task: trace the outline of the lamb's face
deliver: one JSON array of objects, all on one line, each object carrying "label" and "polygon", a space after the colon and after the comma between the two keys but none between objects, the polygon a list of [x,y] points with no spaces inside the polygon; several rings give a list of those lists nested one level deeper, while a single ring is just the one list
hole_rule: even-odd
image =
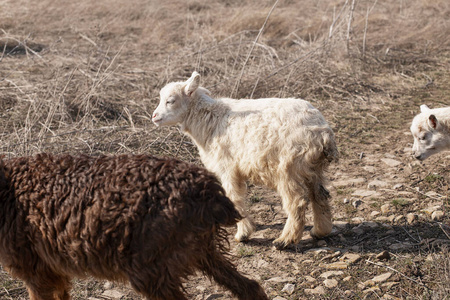
[{"label": "lamb's face", "polygon": [[184,90],[184,84],[177,82],[167,84],[161,91],[160,94],[160,100],[159,104],[153,113],[152,120],[156,126],[170,126],[179,124],[182,120],[182,118],[186,111],[188,106],[186,93],[185,95]]},{"label": "lamb's face", "polygon": [[414,157],[419,160],[423,160],[436,153],[440,151],[442,147],[443,137],[442,133],[437,130],[435,130],[437,121],[434,115],[430,115],[425,113],[422,113],[414,118],[410,129],[414,139],[414,143],[412,149]]}]

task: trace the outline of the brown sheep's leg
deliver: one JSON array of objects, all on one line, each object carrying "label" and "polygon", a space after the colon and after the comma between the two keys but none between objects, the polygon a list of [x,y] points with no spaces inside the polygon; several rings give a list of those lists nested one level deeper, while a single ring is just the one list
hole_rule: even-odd
[{"label": "brown sheep's leg", "polygon": [[69,290],[71,285],[69,279],[52,274],[49,276],[44,276],[50,274],[39,274],[34,278],[30,280],[26,280],[26,286],[30,296],[30,300],[69,300],[70,298]]},{"label": "brown sheep's leg", "polygon": [[216,282],[229,290],[240,300],[268,300],[268,298],[261,286],[255,281],[247,278],[240,274],[232,264],[221,254],[217,250],[213,250],[207,254],[207,260],[202,262],[202,268],[205,273],[210,276],[213,277]]},{"label": "brown sheep's leg", "polygon": [[[145,270],[140,271],[135,269],[132,274],[128,278],[131,285],[135,290],[143,295],[148,299],[155,300],[188,300],[182,291],[182,285],[179,278],[172,278],[166,274],[162,274],[154,276],[145,276]],[[156,268],[160,266],[154,266]]]}]

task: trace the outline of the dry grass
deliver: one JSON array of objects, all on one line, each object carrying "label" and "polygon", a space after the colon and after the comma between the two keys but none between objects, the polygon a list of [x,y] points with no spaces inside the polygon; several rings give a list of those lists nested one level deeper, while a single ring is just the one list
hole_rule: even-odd
[{"label": "dry grass", "polygon": [[[385,149],[393,149],[392,141],[378,140],[380,135],[402,142],[410,120],[423,102],[435,107],[450,104],[450,2],[443,0],[379,1],[373,0],[279,1],[257,41],[257,36],[275,1],[238,0],[184,1],[101,0],[97,1],[20,1],[0,3],[0,153],[7,156],[30,155],[41,151],[83,153],[152,153],[157,155],[176,156],[191,162],[199,163],[196,147],[175,128],[156,129],[151,123],[151,113],[157,104],[159,89],[168,81],[186,79],[194,69],[202,73],[204,85],[217,95],[241,97],[299,97],[307,99],[320,109],[334,127],[344,160],[358,154],[361,146],[375,143]],[[435,295],[449,297],[448,287],[443,280],[449,276],[447,255],[442,282]],[[448,193],[448,180],[437,191]],[[5,289],[15,288],[4,283]]]}]

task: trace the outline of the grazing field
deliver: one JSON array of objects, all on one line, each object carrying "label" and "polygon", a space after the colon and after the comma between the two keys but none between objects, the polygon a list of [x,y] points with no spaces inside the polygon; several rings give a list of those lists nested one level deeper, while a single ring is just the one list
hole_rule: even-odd
[{"label": "grazing field", "polygon": [[[285,218],[278,195],[262,187],[249,185],[249,210],[257,224],[257,230],[247,244],[232,241],[236,228],[230,228],[230,248],[239,270],[260,283],[271,298],[284,299],[450,299],[450,198],[450,152],[443,152],[422,162],[414,160],[411,154],[412,138],[408,128],[421,103],[432,108],[450,105],[450,2],[446,0],[379,1],[375,0],[262,1],[212,0],[185,1],[127,0],[31,1],[0,1],[0,155],[11,157],[36,154],[40,152],[101,154],[142,153],[174,157],[201,165],[195,145],[176,128],[156,128],[150,120],[159,100],[159,91],[167,82],[187,79],[195,69],[202,75],[202,84],[215,95],[237,98],[296,97],[308,100],[321,111],[335,132],[340,153],[340,161],[331,165],[329,172],[335,226],[331,235],[323,240],[311,240],[308,225],[302,243],[281,251],[275,250],[271,244],[283,228]],[[127,286],[89,279],[74,281],[73,299],[142,299]],[[230,294],[199,274],[186,282],[185,287],[192,299],[231,299]],[[0,268],[0,299],[28,299],[24,286]]]}]

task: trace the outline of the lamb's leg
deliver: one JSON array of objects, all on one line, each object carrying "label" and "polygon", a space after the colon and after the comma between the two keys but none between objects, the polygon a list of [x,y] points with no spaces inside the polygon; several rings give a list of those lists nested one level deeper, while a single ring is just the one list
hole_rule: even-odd
[{"label": "lamb's leg", "polygon": [[209,276],[213,277],[216,282],[229,290],[240,300],[267,300],[268,298],[261,286],[255,281],[247,278],[239,273],[236,269],[221,253],[216,250],[208,252],[206,260],[202,262],[201,266],[204,272]]},{"label": "lamb's leg", "polygon": [[247,187],[245,182],[232,179],[231,181],[229,176],[222,176],[222,185],[226,192],[226,194],[234,204],[236,208],[241,215],[243,219],[237,223],[237,232],[235,236],[235,240],[239,242],[247,241],[250,236],[254,231],[255,227],[251,219],[248,215],[247,210],[245,203],[245,199],[247,191]]},{"label": "lamb's leg", "polygon": [[311,236],[318,238],[323,237],[331,233],[332,229],[332,215],[331,208],[329,202],[330,195],[328,191],[324,188],[322,184],[311,184],[308,188],[311,195],[311,201],[314,219],[314,226],[311,230]]},{"label": "lamb's leg", "polygon": [[[277,249],[282,249],[291,244],[297,243],[301,241],[305,222],[305,216],[308,202],[303,197],[303,192],[302,188],[298,187],[300,185],[290,182],[286,182],[278,187],[278,191],[282,199],[283,208],[287,215],[287,220],[281,235],[273,243]],[[297,189],[292,189],[292,186],[297,186]]]}]

